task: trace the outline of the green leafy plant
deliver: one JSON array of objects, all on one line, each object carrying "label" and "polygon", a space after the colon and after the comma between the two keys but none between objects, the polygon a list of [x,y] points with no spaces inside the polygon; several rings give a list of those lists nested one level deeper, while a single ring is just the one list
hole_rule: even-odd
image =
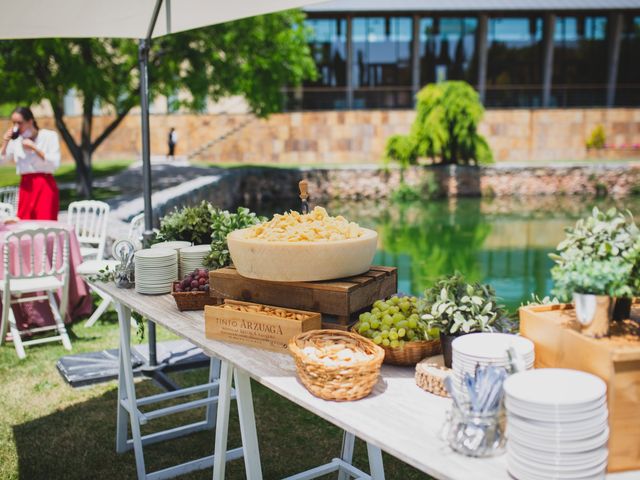
[{"label": "green leafy plant", "polygon": [[393,135],[388,138],[385,148],[385,155],[384,157],[385,163],[394,162],[398,163],[400,166],[401,182],[404,182],[404,172],[410,165],[414,165],[417,161],[416,142],[412,137],[405,135]]},{"label": "green leafy plant", "polygon": [[415,139],[417,155],[439,160],[445,164],[487,164],[493,162],[493,156],[485,138],[477,132],[478,125],[484,113],[478,94],[470,85],[462,81],[451,81],[435,84],[429,84],[417,93],[417,115],[411,130],[411,137]]},{"label": "green leafy plant", "polygon": [[421,199],[421,195],[419,187],[409,185],[405,183],[401,183],[391,194],[391,200],[395,202],[400,202],[400,203],[417,201]]},{"label": "green leafy plant", "polygon": [[429,329],[438,328],[441,333],[452,335],[464,333],[494,331],[496,322],[506,315],[503,309],[498,303],[494,290],[489,285],[477,283],[467,283],[459,272],[451,276],[442,278],[436,282],[434,286],[426,290],[421,305],[422,319],[426,321]]},{"label": "green leafy plant", "polygon": [[586,144],[587,149],[601,149],[605,148],[606,142],[606,136],[604,128],[602,125],[597,125],[591,133],[589,138],[587,139]]},{"label": "green leafy plant", "polygon": [[191,242],[196,245],[211,243],[212,233],[212,216],[216,210],[209,202],[203,201],[199,205],[191,207],[190,206],[184,207],[180,210],[176,209],[171,213],[161,219],[159,232],[156,238],[156,242],[165,241],[174,241],[178,240]]},{"label": "green leafy plant", "polygon": [[612,257],[607,259],[582,258],[569,263],[563,268],[552,271],[556,289],[566,295],[570,292],[599,295],[608,295],[612,297],[630,297],[633,293],[630,280],[633,267],[631,263],[620,257]]},{"label": "green leafy plant", "polygon": [[230,264],[230,258],[226,238],[229,233],[235,230],[245,228],[265,221],[265,217],[260,217],[245,207],[239,207],[235,213],[216,208],[208,202],[204,201],[195,207],[185,207],[176,210],[162,219],[159,233],[156,237],[156,242],[163,241],[183,240],[198,244],[211,244],[211,251],[205,259],[205,266],[212,268],[219,268]]},{"label": "green leafy plant", "polygon": [[604,289],[601,277],[596,285],[601,286],[596,291],[613,290],[619,291],[617,296],[628,296],[637,294],[640,289],[640,231],[630,213],[624,214],[613,208],[604,212],[595,207],[590,216],[579,220],[573,228],[568,228],[566,237],[557,247],[558,253],[549,255],[556,263],[551,272],[555,285],[553,293],[567,302],[573,292],[571,288],[580,283],[588,285],[584,279],[577,283],[580,272],[592,272],[595,276],[594,266],[605,268],[608,275],[615,271],[621,274],[627,271],[623,264],[628,264],[629,271],[624,277],[630,290],[625,294],[627,290],[611,286]]},{"label": "green leafy plant", "polygon": [[225,210],[216,210],[212,213],[211,220],[212,235],[211,236],[211,251],[205,260],[205,266],[212,268],[219,268],[229,265],[231,261],[226,238],[229,233],[236,230],[246,228],[267,220],[263,217],[258,216],[247,208],[243,207],[239,207],[235,213],[231,213]]}]

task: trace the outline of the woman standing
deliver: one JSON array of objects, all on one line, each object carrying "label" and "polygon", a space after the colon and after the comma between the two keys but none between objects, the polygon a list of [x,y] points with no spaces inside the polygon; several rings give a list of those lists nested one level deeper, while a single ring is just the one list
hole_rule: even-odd
[{"label": "woman standing", "polygon": [[60,149],[58,135],[55,131],[39,128],[31,110],[26,107],[18,107],[13,112],[11,116],[12,125],[7,131],[4,136],[1,150],[2,160],[11,159],[16,163],[16,171],[21,177],[19,190],[18,209],[17,216],[22,219],[57,220],[59,207],[59,191],[52,173],[57,169],[60,163]]}]

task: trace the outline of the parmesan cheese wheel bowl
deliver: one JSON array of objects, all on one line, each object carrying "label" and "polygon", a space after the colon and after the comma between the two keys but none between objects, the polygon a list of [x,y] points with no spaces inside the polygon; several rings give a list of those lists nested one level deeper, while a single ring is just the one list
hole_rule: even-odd
[{"label": "parmesan cheese wheel bowl", "polygon": [[243,229],[232,232],[226,237],[232,261],[239,274],[245,277],[262,280],[288,282],[329,280],[357,275],[369,271],[376,249],[378,236],[376,231],[362,228],[362,235],[357,238],[331,241],[306,241],[302,242],[270,241],[252,238],[246,238],[250,229]]}]

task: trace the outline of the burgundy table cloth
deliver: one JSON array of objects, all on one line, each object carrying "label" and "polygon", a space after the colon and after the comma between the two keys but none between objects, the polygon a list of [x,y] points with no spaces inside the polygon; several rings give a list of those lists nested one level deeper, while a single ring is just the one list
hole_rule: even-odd
[{"label": "burgundy table cloth", "polygon": [[[0,225],[0,262],[4,262],[4,251],[6,244],[6,237],[10,232],[28,228],[45,228],[49,227],[62,228],[69,232],[69,261],[70,265],[68,307],[65,323],[69,323],[80,317],[90,315],[92,308],[92,300],[88,286],[80,275],[75,274],[77,266],[82,263],[82,257],[80,251],[80,245],[74,231],[73,227],[66,224],[54,221],[47,221],[27,220],[8,225]],[[55,325],[51,310],[47,301],[26,302],[21,304],[13,305],[13,310],[19,330],[52,325]],[[21,247],[23,258],[28,257],[30,246],[27,241],[23,240]],[[5,268],[0,264],[0,282],[3,278]],[[62,248],[58,252],[58,261],[62,261]],[[46,254],[52,255],[50,247]],[[36,249],[41,249],[42,245],[37,245]],[[37,237],[36,242],[40,241]]]}]

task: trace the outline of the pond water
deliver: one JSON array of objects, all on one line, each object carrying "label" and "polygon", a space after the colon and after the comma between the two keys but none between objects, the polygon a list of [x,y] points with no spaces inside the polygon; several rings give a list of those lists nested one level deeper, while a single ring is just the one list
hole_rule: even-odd
[{"label": "pond water", "polygon": [[504,304],[510,309],[515,309],[534,293],[540,296],[548,295],[552,287],[550,272],[552,262],[548,256],[564,236],[565,227],[572,226],[578,218],[589,214],[593,207],[629,209],[637,218],[640,214],[640,197],[633,197],[621,200],[566,197],[538,197],[523,199],[452,199],[403,204],[380,202],[333,202],[326,206],[332,215],[340,214],[364,226],[378,230],[379,236],[379,247],[374,264],[399,267],[399,291],[419,295],[440,276],[460,270],[469,280],[491,283]]},{"label": "pond water", "polygon": [[[604,210],[613,206],[622,210],[627,209],[640,220],[640,196],[621,199],[556,196],[541,196],[528,198],[465,198],[421,201],[413,203],[394,203],[390,201],[334,201],[324,205],[332,215],[340,215],[365,227],[377,230],[379,237],[379,245],[373,264],[398,267],[399,291],[408,294],[419,295],[439,277],[459,271],[470,281],[480,281],[492,285],[505,307],[514,311],[533,294],[542,297],[550,294],[553,286],[550,273],[553,263],[548,256],[564,237],[566,227],[573,226],[579,218],[589,215],[594,206]],[[288,204],[252,206],[258,213],[267,216],[287,210],[300,208],[297,199]]]}]

